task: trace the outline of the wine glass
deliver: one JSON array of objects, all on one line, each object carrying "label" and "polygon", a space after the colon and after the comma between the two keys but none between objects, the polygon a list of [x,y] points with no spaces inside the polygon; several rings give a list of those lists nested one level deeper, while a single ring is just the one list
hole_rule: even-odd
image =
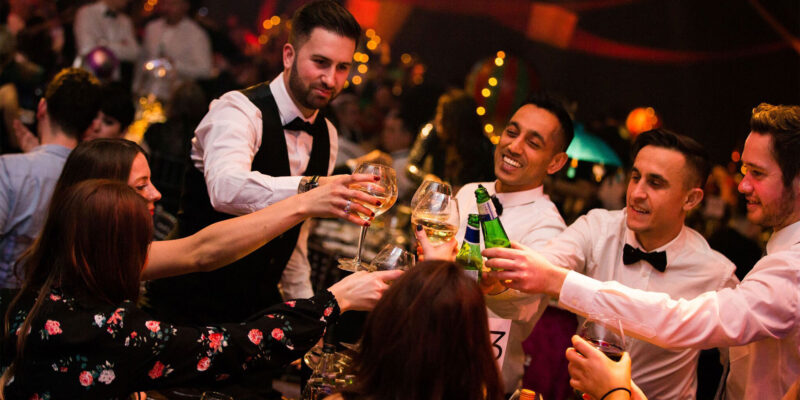
[{"label": "wine glass", "polygon": [[[395,171],[392,167],[382,164],[365,162],[361,164],[355,169],[354,173],[363,174],[370,174],[378,176],[379,180],[375,182],[361,183],[352,184],[350,188],[364,192],[379,199],[381,203],[379,206],[372,204],[358,202],[363,206],[374,212],[375,216],[379,216],[392,207],[397,198],[397,183]],[[356,254],[353,259],[345,258],[338,259],[340,269],[354,272],[363,269],[361,261],[361,252],[364,240],[368,227],[362,225]],[[373,217],[359,212],[357,214],[364,220],[369,220]]]},{"label": "wine glass", "polygon": [[[601,317],[591,317],[584,320],[578,331],[578,335],[587,341],[594,347],[602,352],[610,359],[614,361],[619,361],[626,348],[626,342],[620,319]],[[578,399],[582,398],[583,393],[577,390],[575,390]]]},{"label": "wine glass", "polygon": [[404,270],[408,270],[415,262],[415,256],[401,247],[393,244],[386,244],[372,261],[369,268],[370,272],[376,271],[393,270],[397,269]]},{"label": "wine glass", "polygon": [[437,245],[446,242],[453,238],[458,230],[459,224],[459,209],[457,200],[449,195],[438,192],[428,192],[421,199],[415,208],[413,209],[411,221],[413,225],[422,225],[428,238],[433,245]]},{"label": "wine glass", "polygon": [[448,183],[435,181],[428,179],[421,184],[415,192],[412,198],[410,206],[412,210],[417,206],[419,202],[427,193],[432,192],[437,192],[446,194],[450,196],[452,195],[452,191],[451,187]]},{"label": "wine glass", "polygon": [[612,360],[619,361],[626,348],[626,342],[620,319],[613,318],[596,317],[592,318],[587,318],[582,324],[577,334],[586,340]]}]

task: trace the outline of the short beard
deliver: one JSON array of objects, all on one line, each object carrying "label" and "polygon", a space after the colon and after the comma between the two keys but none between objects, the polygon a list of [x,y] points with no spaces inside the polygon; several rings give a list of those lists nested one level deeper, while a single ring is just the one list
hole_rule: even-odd
[{"label": "short beard", "polygon": [[310,86],[306,87],[300,79],[297,67],[297,60],[296,57],[292,64],[291,73],[289,79],[289,89],[293,97],[303,108],[314,110],[324,108],[335,96],[335,92],[331,97],[331,98],[321,104],[313,104],[318,102],[314,102],[312,99]]},{"label": "short beard", "polygon": [[777,205],[777,211],[773,214],[765,215],[760,225],[770,228],[783,227],[787,225],[787,220],[792,217],[795,201],[795,194],[791,187],[784,186],[783,194],[781,196],[781,200]]}]

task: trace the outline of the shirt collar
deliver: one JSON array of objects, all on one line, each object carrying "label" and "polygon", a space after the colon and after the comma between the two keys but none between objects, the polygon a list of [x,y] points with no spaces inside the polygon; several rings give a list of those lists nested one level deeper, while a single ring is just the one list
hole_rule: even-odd
[{"label": "shirt collar", "polygon": [[72,149],[58,144],[43,144],[45,145],[40,145],[31,150],[31,153],[37,152],[41,152],[51,154],[56,156],[60,158],[66,159],[69,155]]},{"label": "shirt collar", "polygon": [[320,110],[316,110],[309,118],[305,118],[290,96],[284,83],[284,73],[282,72],[270,82],[269,86],[278,107],[281,120],[281,125],[285,125],[292,121],[298,117],[307,122],[313,124]]},{"label": "shirt collar", "polygon": [[771,254],[777,252],[785,250],[795,244],[800,243],[800,220],[792,224],[781,229],[773,233],[766,246],[767,254]]},{"label": "shirt collar", "polygon": [[[649,250],[646,252],[665,251],[669,253],[673,253],[682,247],[683,239],[686,235],[687,227],[683,225],[680,232],[672,240],[656,249]],[[623,219],[623,223],[625,223],[626,239],[626,243],[639,249],[645,251],[644,247],[638,242],[634,232],[627,227],[627,207],[623,211],[624,218]]]},{"label": "shirt collar", "polygon": [[493,185],[486,185],[487,189],[491,195],[496,195],[499,201],[500,201],[504,208],[518,206],[528,204],[547,197],[543,191],[543,184],[537,187],[532,189],[522,191],[512,192],[496,193],[496,187],[497,181],[495,181]]}]

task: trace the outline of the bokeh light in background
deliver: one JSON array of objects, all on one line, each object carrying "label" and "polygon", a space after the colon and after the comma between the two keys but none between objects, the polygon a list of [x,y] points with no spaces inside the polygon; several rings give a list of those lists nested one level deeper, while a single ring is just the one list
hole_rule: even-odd
[{"label": "bokeh light in background", "polygon": [[652,107],[639,107],[630,112],[626,120],[626,127],[634,139],[639,134],[654,129],[662,127],[662,122],[660,117]]},{"label": "bokeh light in background", "polygon": [[512,113],[520,106],[530,92],[537,90],[539,85],[538,77],[533,68],[518,57],[508,55],[500,49],[494,56],[476,63],[467,78],[465,88],[467,92],[472,94],[478,106],[476,112],[485,122],[484,130],[493,143],[497,143],[501,129],[495,128],[505,126]]}]

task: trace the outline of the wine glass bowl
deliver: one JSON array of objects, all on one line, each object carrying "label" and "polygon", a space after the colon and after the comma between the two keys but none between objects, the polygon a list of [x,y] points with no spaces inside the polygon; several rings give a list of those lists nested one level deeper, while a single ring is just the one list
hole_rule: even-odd
[{"label": "wine glass bowl", "polygon": [[380,200],[380,205],[376,205],[372,203],[368,203],[355,200],[357,202],[374,213],[374,216],[364,214],[357,211],[357,215],[364,220],[368,221],[384,213],[393,206],[396,201],[397,195],[396,184],[389,186],[389,182],[377,182],[375,183],[370,183],[354,184],[349,187],[352,189],[358,190],[376,198]]},{"label": "wine glass bowl", "polygon": [[416,207],[421,199],[427,194],[431,192],[436,192],[443,193],[449,196],[452,196],[452,190],[451,186],[447,183],[443,182],[439,182],[429,179],[424,181],[415,192],[413,196],[411,201],[410,206],[412,210]]},{"label": "wine glass bowl", "polygon": [[427,192],[422,198],[413,210],[411,220],[413,225],[421,225],[431,243],[437,245],[451,240],[455,235],[458,230],[459,222],[459,209],[457,200],[449,195],[438,192]]},{"label": "wine glass bowl", "polygon": [[370,272],[390,270],[407,270],[414,265],[415,261],[414,255],[410,253],[403,248],[393,244],[386,244],[375,257],[370,264],[369,268]]},{"label": "wine glass bowl", "polygon": [[621,324],[620,320],[612,318],[587,318],[581,325],[577,334],[586,340],[596,348],[602,352],[609,358],[615,361],[619,361],[626,348],[626,339]]},{"label": "wine glass bowl", "polygon": [[[374,215],[367,215],[357,211],[357,215],[364,220],[370,220],[376,216],[381,215],[393,206],[397,198],[397,182],[395,170],[388,165],[376,163],[362,163],[355,169],[354,173],[363,174],[372,174],[379,178],[376,182],[359,183],[351,184],[349,188],[361,191],[381,200],[379,205],[354,200],[374,213]],[[339,268],[344,270],[353,272],[364,269],[361,260],[361,252],[364,240],[368,227],[362,226],[355,257],[351,259],[347,258],[339,258]]]}]

